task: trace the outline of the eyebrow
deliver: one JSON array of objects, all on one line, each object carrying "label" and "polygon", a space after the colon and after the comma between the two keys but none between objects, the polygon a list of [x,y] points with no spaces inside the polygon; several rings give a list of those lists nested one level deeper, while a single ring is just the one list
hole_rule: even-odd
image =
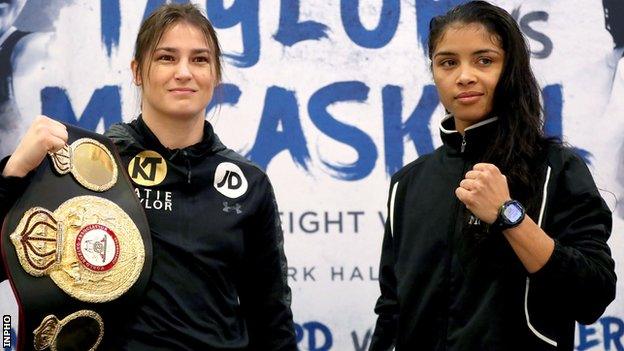
[{"label": "eyebrow", "polygon": [[[154,52],[159,51],[164,51],[169,52],[176,53],[180,50],[179,49],[171,47],[159,47],[155,49]],[[193,54],[206,53],[210,54],[211,52],[209,49],[205,48],[195,48],[197,49],[192,49],[191,51]]]},{"label": "eyebrow", "polygon": [[[493,53],[499,55],[500,55],[500,52],[496,50],[492,49],[483,49],[475,51],[471,54],[472,56],[477,55],[485,54],[486,53]],[[434,56],[434,58],[438,56],[455,56],[458,54],[457,53],[449,51],[443,51],[436,53]]]}]

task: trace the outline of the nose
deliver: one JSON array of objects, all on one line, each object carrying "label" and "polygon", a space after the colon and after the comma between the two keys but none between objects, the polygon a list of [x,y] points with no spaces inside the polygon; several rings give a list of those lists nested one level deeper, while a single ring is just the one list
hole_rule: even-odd
[{"label": "nose", "polygon": [[461,65],[459,68],[459,73],[457,77],[457,84],[462,85],[469,85],[475,83],[477,80],[477,76],[473,73],[473,68],[468,65]]},{"label": "nose", "polygon": [[180,60],[175,75],[175,79],[184,81],[192,78],[192,74],[189,66],[189,62],[186,60]]}]

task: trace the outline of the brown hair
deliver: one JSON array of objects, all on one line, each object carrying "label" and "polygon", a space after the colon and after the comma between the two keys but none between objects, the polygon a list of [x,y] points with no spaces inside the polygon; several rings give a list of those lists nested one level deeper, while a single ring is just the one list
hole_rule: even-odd
[{"label": "brown hair", "polygon": [[[217,83],[221,82],[222,73],[221,56],[221,51],[216,33],[212,25],[200,9],[195,4],[166,4],[155,10],[141,25],[135,44],[134,59],[137,64],[136,72],[132,72],[137,76],[142,76],[144,62],[146,57],[151,57],[164,32],[176,23],[185,22],[198,28],[204,35],[212,50],[212,58],[215,65]],[[148,65],[148,71],[152,61]]]}]

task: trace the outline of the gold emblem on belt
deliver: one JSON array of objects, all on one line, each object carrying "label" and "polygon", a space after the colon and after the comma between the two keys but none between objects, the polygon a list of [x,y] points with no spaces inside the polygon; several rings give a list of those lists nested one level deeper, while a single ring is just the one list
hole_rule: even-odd
[{"label": "gold emblem on belt", "polygon": [[57,173],[62,175],[71,173],[78,183],[90,190],[101,192],[108,190],[116,183],[118,175],[117,165],[110,150],[103,144],[91,138],[81,138],[53,153],[49,154],[51,158],[53,166]]},{"label": "gold emblem on belt", "polygon": [[20,263],[26,272],[37,277],[49,275],[58,287],[71,296],[79,300],[89,302],[106,302],[116,299],[128,290],[137,280],[143,267],[145,256],[144,244],[138,229],[130,217],[116,204],[106,199],[94,196],[78,196],[65,201],[53,213],[41,207],[30,208],[23,216],[16,229],[10,236]]},{"label": "gold emblem on belt", "polygon": [[[104,324],[100,315],[94,311],[90,310],[81,310],[71,314],[60,320],[54,315],[49,315],[44,318],[40,324],[34,331],[34,349],[38,351],[44,350],[48,348],[52,351],[62,350],[69,346],[75,347],[82,347],[81,349],[91,351],[95,350],[102,340],[104,332]],[[81,333],[75,333],[78,329]]]}]

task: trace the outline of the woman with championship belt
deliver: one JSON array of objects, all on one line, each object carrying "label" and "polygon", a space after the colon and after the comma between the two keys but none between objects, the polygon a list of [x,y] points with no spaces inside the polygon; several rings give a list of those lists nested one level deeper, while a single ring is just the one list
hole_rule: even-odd
[{"label": "woman with championship belt", "polygon": [[[105,134],[115,145],[147,216],[153,248],[152,271],[145,292],[135,307],[128,309],[111,321],[104,320],[102,348],[119,350],[297,350],[290,305],[291,295],[287,282],[283,239],[276,202],[270,182],[262,170],[222,144],[205,117],[205,111],[221,78],[221,52],[214,28],[195,5],[168,4],[159,8],[143,22],[138,34],[132,63],[133,81],[141,89],[141,114],[133,121],[112,126]],[[39,116],[32,124],[11,156],[0,164],[0,215],[4,216],[29,183],[29,176],[49,153],[59,155],[60,150],[68,150],[68,132],[64,125],[46,116]],[[93,272],[118,262],[109,258],[106,266],[98,264],[116,244],[116,237],[96,226],[79,237],[84,243],[85,262]],[[61,327],[68,327],[72,321],[57,315],[55,322]],[[57,334],[28,330],[37,333],[45,340]]]}]

